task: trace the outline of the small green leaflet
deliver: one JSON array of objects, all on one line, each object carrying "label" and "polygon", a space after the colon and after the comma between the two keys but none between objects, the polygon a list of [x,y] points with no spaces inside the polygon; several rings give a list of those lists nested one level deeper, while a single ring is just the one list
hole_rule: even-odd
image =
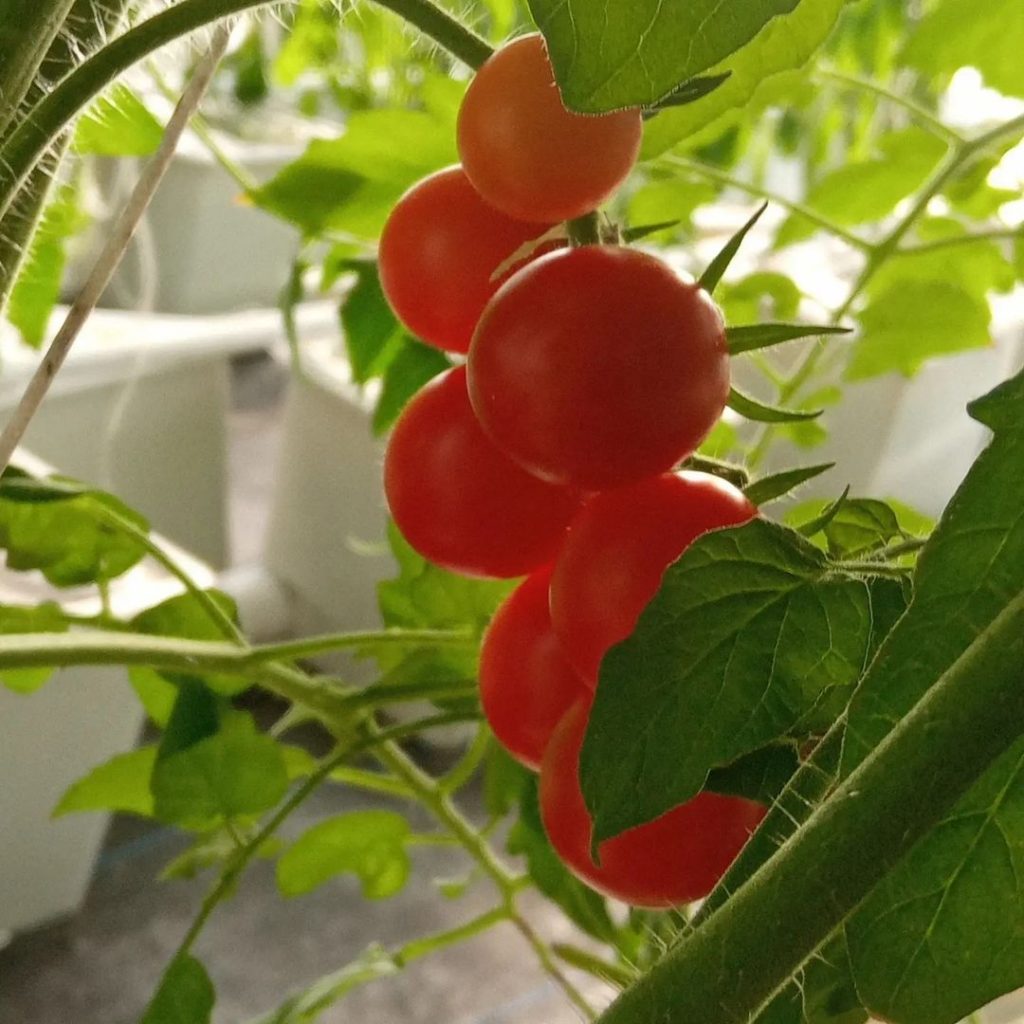
[{"label": "small green leaflet", "polygon": [[140,1021],[140,1024],[209,1024],[215,1001],[215,990],[201,962],[190,956],[180,955],[173,960],[165,972],[158,989]]},{"label": "small green leaflet", "polygon": [[789,493],[798,486],[826,472],[835,466],[834,462],[805,467],[801,467],[762,477],[750,483],[743,488],[745,494],[754,505],[761,506]]},{"label": "small green leaflet", "polygon": [[815,419],[821,415],[823,410],[801,410],[778,407],[760,401],[734,387],[731,386],[727,403],[728,407],[751,421],[771,423],[789,423]]},{"label": "small green leaflet", "polygon": [[[73,491],[60,501],[54,493],[52,500],[39,501],[30,495],[15,491],[7,493],[0,492],[0,546],[7,551],[7,568],[16,571],[40,570],[49,582],[62,588],[115,579],[141,560],[146,552],[137,541],[109,525],[92,510],[99,504],[144,532],[149,530],[147,521],[112,495],[97,491],[78,494]],[[16,482],[25,479],[27,475],[18,470],[7,469],[4,476]]]},{"label": "small green leaflet", "polygon": [[[645,124],[642,158],[647,159],[659,155],[731,111],[742,110],[761,87],[772,88],[774,76],[801,66],[812,56],[832,30],[847,0],[800,0],[789,12],[774,18],[749,42],[720,62],[711,72],[730,71],[730,76],[721,86],[697,102],[684,106],[664,110]],[[663,34],[660,38],[665,42],[674,41],[672,36]],[[553,6],[558,0],[548,0]]]},{"label": "small green leaflet", "polygon": [[966,65],[977,68],[990,86],[1010,96],[1024,96],[1024,63],[1021,59],[1020,41],[1024,36],[1024,6],[1017,0],[990,0],[980,18],[973,0],[940,0],[930,6],[917,24],[904,51],[904,59],[913,66],[934,74],[949,74]]},{"label": "small green leaflet", "polygon": [[354,961],[338,971],[320,978],[306,989],[291,996],[276,1010],[258,1019],[250,1024],[310,1024],[319,1019],[321,1013],[342,1000],[354,989],[377,980],[397,974],[402,969],[393,956],[380,946],[372,945]]},{"label": "small green leaflet", "polygon": [[723,60],[756,36],[773,17],[791,12],[799,0],[692,0],[685,4],[666,4],[657,0],[603,0],[599,3],[581,3],[577,0],[528,0],[532,16],[546,38],[557,80],[568,108],[585,113],[597,113],[628,106],[655,105],[690,79]]},{"label": "small green leaflet", "polygon": [[156,746],[146,746],[137,750],[118,755],[93,769],[67,789],[54,809],[53,818],[74,812],[91,811],[118,811],[146,817],[153,817],[153,799],[150,782],[157,755]]},{"label": "small green leaflet", "polygon": [[[59,606],[52,602],[45,602],[36,606],[0,605],[0,641],[3,634],[15,634],[39,632],[47,633],[67,631],[67,623]],[[43,686],[55,671],[51,667],[46,666],[35,668],[8,669],[0,672],[0,684],[13,692],[26,695],[34,692]]]},{"label": "small green leaflet", "polygon": [[73,146],[78,153],[112,157],[125,156],[148,156],[156,150],[163,138],[163,127],[134,92],[119,82],[96,101],[77,122]]},{"label": "small green leaflet", "polygon": [[848,333],[850,329],[832,325],[814,325],[779,323],[761,323],[739,326],[726,327],[726,336],[730,355],[736,355],[777,345],[793,340],[816,336]]},{"label": "small green leaflet", "polygon": [[667,570],[658,593],[642,614],[633,636],[610,650],[601,667],[597,692],[581,757],[582,788],[595,820],[597,842],[656,817],[700,792],[710,771],[777,740],[826,729],[844,706],[863,670],[871,642],[872,620],[870,591],[863,580],[837,572],[820,551],[790,529],[757,518],[740,528],[715,531],[700,538]]},{"label": "small green leaflet", "polygon": [[273,739],[258,732],[247,714],[232,712],[224,715],[218,731],[173,753],[161,752],[153,772],[152,785],[156,815],[160,820],[187,828],[208,829],[228,820],[256,815],[274,806],[286,793],[289,778],[280,747]]},{"label": "small green leaflet", "polygon": [[457,161],[453,119],[435,112],[392,109],[354,112],[349,116],[345,133],[336,140],[313,140],[301,158],[287,165],[274,178],[248,195],[258,207],[294,223],[310,236],[332,229],[368,239],[376,239],[393,205],[408,187],[431,172]]},{"label": "small green leaflet", "polygon": [[369,810],[348,813],[319,822],[305,833],[280,856],[277,867],[278,887],[284,896],[296,896],[310,892],[339,874],[352,872],[360,879],[363,896],[370,899],[384,899],[395,895],[407,881],[411,867],[407,848],[412,832],[405,818],[393,811]]},{"label": "small green leaflet", "polygon": [[[1020,741],[997,761],[943,822],[926,837],[868,899],[846,926],[854,978],[867,1007],[881,1017],[902,1024],[951,1024],[1001,994],[1024,984],[1024,749]],[[971,414],[994,431],[994,439],[973,466],[919,557],[913,602],[879,652],[851,704],[841,772],[847,777],[1024,586],[1024,418],[1024,376],[1022,372],[970,407]]]},{"label": "small green leaflet", "polygon": [[741,228],[736,231],[712,260],[699,279],[698,285],[710,294],[712,294],[732,261],[747,235],[767,209],[769,203],[765,202],[754,212]]}]

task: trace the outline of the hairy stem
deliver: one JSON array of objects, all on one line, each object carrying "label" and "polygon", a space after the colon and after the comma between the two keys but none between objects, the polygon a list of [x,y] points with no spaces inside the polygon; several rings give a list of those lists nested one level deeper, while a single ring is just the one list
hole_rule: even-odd
[{"label": "hairy stem", "polygon": [[[867,259],[843,301],[830,318],[836,325],[851,311],[869,283],[888,260],[900,253],[900,243],[927,209],[930,202],[962,167],[975,156],[1000,140],[1024,132],[1024,115],[1020,115],[972,138],[963,140],[949,152],[917,194],[908,210],[900,217],[881,241],[868,248]],[[811,379],[827,348],[819,342],[809,348],[792,372],[783,382],[778,391],[778,404],[784,405],[792,401]],[[748,461],[751,466],[757,466],[766,455],[776,435],[772,426],[765,426],[749,455]]]},{"label": "hairy stem", "polygon": [[[939,824],[960,798],[1024,730],[1024,594],[1020,592],[907,715],[774,856],[684,943],[671,952],[602,1016],[602,1024],[634,1024],[651,1020],[664,1024],[736,1024],[750,1020],[926,833]],[[977,738],[969,745],[962,741],[967,735]]]},{"label": "hairy stem", "polygon": [[72,7],[73,0],[1,0],[0,5],[0,139],[17,119],[20,104],[31,92],[41,66],[51,45],[58,35]]},{"label": "hairy stem", "polygon": [[[176,4],[145,20],[112,41],[96,54],[85,61],[28,111],[24,119],[8,137],[0,151],[0,218],[4,214],[18,188],[45,150],[93,97],[133,65],[164,45],[218,20],[269,3],[273,0],[182,0]],[[430,0],[373,0],[418,28],[472,68],[479,67],[493,51],[486,42]]]},{"label": "hairy stem", "polygon": [[820,214],[810,207],[745,181],[715,167],[693,158],[676,155],[661,157],[661,162],[690,172],[712,182],[737,189],[794,213],[859,250],[868,251],[872,248],[870,243]]}]

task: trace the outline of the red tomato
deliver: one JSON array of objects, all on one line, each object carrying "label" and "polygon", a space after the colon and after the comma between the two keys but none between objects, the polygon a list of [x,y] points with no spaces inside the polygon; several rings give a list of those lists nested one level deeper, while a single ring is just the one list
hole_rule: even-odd
[{"label": "red tomato", "polygon": [[729,366],[723,321],[716,306],[702,289],[683,280],[661,260],[637,250],[619,247],[588,246],[547,254],[510,277],[485,309],[469,352],[469,389],[475,412],[494,442],[530,471],[547,479],[599,491],[669,470],[698,446],[720,416],[729,392]]},{"label": "red tomato", "polygon": [[437,172],[414,185],[398,202],[384,227],[379,248],[380,285],[397,317],[415,335],[438,348],[465,354],[483,307],[511,271],[492,282],[492,273],[525,243],[544,234],[550,225],[513,220],[481,199],[459,166]]},{"label": "red tomato", "polygon": [[461,161],[475,188],[487,201],[517,219],[553,222],[575,218],[596,208],[622,184],[638,159],[643,123],[637,108],[593,116],[570,113],[563,105],[541,35],[533,34],[516,39],[499,49],[477,72],[466,93],[458,116],[457,139]]},{"label": "red tomato", "polygon": [[479,676],[481,700],[485,715],[496,737],[512,756],[528,767],[538,769],[551,733],[570,706],[587,692],[585,684],[567,660],[552,629],[548,597],[551,568],[547,567],[534,573],[511,594],[497,611],[484,638],[481,653]]},{"label": "red tomato", "polygon": [[756,509],[740,491],[720,478],[694,471],[654,477],[627,487],[591,496],[574,519],[557,559],[551,585],[551,613],[556,632],[576,669],[594,685],[601,660],[609,648],[632,633],[639,615],[658,590],[664,571],[698,536],[713,529],[743,524],[756,514]]},{"label": "red tomato", "polygon": [[409,403],[397,421],[386,452],[384,471],[385,491],[392,516],[408,542],[424,557],[446,568],[471,575],[510,577],[522,575],[551,561],[580,498],[575,491],[541,481],[519,468],[486,438],[473,415],[467,395],[465,367],[457,367],[424,387]]},{"label": "red tomato", "polygon": [[705,897],[729,867],[765,814],[765,807],[748,800],[703,793],[649,823],[637,827],[599,844],[600,867],[589,858],[592,825],[580,788],[578,762],[589,713],[588,702],[580,701],[567,713],[554,732],[545,753],[540,776],[540,800],[543,823],[553,847],[575,875],[601,893],[633,905],[658,908],[684,904]]}]

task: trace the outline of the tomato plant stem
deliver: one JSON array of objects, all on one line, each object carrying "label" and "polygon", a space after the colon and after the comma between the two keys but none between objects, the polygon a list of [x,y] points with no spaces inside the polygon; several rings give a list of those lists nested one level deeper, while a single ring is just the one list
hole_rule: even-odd
[{"label": "tomato plant stem", "polygon": [[[93,97],[130,67],[162,46],[216,21],[268,3],[272,0],[183,0],[143,21],[108,43],[94,55],[86,59],[28,111],[4,142],[0,154],[0,218],[6,213],[20,185],[45,150]],[[372,0],[407,20],[471,67],[478,67],[492,52],[486,42],[430,0]]]},{"label": "tomato plant stem", "polygon": [[[917,194],[912,204],[878,243],[868,247],[866,261],[840,306],[834,312],[831,319],[836,325],[851,311],[869,283],[888,260],[901,252],[900,243],[918,220],[926,212],[930,202],[969,160],[998,141],[1024,132],[1024,115],[1020,115],[972,138],[965,139],[952,148]],[[819,342],[808,349],[791,374],[782,382],[778,392],[778,404],[785,405],[791,402],[811,379],[829,347]],[[774,427],[765,426],[749,455],[748,462],[754,468],[764,459],[775,437]]]},{"label": "tomato plant stem", "polygon": [[376,756],[396,776],[408,785],[437,820],[454,835],[503,896],[508,918],[532,948],[542,968],[563,991],[571,1002],[591,1020],[596,1013],[582,994],[559,967],[551,950],[515,905],[516,878],[499,859],[475,826],[464,817],[438,783],[424,772],[394,743],[384,743],[377,749]]},{"label": "tomato plant stem", "polygon": [[734,1024],[751,1019],[917,842],[946,816],[962,796],[1024,730],[1024,592],[1020,592],[863,762],[812,814],[803,827],[685,942],[671,952],[602,1016],[602,1024],[630,1024],[656,1020],[663,1024]]},{"label": "tomato plant stem", "polygon": [[718,168],[691,157],[672,155],[661,158],[660,163],[683,169],[712,182],[737,189],[794,213],[859,250],[867,252],[872,248],[871,243],[830,220],[808,206],[748,182]]},{"label": "tomato plant stem", "polygon": [[815,77],[822,81],[873,94],[907,110],[923,125],[939,138],[953,145],[963,144],[967,140],[961,133],[949,127],[930,110],[910,98],[891,89],[887,86],[873,80],[859,76],[845,73],[833,68],[821,67],[815,72]]}]

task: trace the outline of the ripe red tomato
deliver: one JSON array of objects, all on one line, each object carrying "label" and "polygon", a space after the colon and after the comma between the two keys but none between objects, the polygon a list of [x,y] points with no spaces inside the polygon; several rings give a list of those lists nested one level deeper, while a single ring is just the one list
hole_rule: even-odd
[{"label": "ripe red tomato", "polygon": [[484,638],[481,651],[479,677],[482,707],[495,736],[509,753],[529,768],[538,769],[551,734],[570,706],[587,692],[585,684],[569,663],[552,629],[548,598],[551,568],[546,567],[535,572],[512,593],[497,611]]},{"label": "ripe red tomato", "polygon": [[[512,271],[492,282],[492,273],[525,243],[544,234],[550,225],[513,220],[480,198],[459,166],[436,172],[413,186],[395,205],[384,228],[379,245],[379,268],[382,288],[394,312],[410,331],[426,342],[446,351],[465,353],[484,305]],[[550,245],[535,254],[550,250]]]},{"label": "ripe red tomato", "polygon": [[619,486],[670,469],[699,445],[721,414],[729,391],[729,367],[723,320],[705,291],[681,278],[661,260],[637,250],[620,247],[588,246],[547,254],[513,274],[486,307],[469,352],[469,385],[472,404],[484,429],[498,445],[528,470],[551,480],[596,490]]},{"label": "ripe red tomato", "polygon": [[551,561],[579,501],[578,492],[539,480],[518,467],[486,438],[473,415],[466,390],[466,367],[458,367],[425,386],[409,403],[397,421],[386,452],[384,470],[385,491],[392,516],[408,542],[424,557],[446,568],[471,575],[510,577],[522,575]]},{"label": "ripe red tomato", "polygon": [[656,476],[640,483],[590,497],[572,522],[556,562],[551,585],[551,612],[555,630],[573,666],[594,685],[601,660],[609,648],[632,633],[639,615],[658,590],[664,571],[697,537],[709,530],[742,524],[754,516],[757,510],[738,488],[713,475],[691,472]]},{"label": "ripe red tomato", "polygon": [[766,812],[764,807],[749,800],[704,793],[652,821],[599,844],[600,867],[589,858],[592,824],[579,786],[578,762],[589,713],[589,703],[580,700],[567,713],[554,732],[544,757],[540,775],[540,800],[543,823],[553,847],[575,875],[601,893],[634,905],[653,908],[681,905],[705,897],[733,861]]},{"label": "ripe red tomato", "polygon": [[475,188],[486,200],[516,219],[554,222],[575,218],[598,207],[622,184],[638,159],[643,123],[637,108],[593,116],[570,113],[563,105],[541,35],[531,34],[514,40],[497,51],[476,73],[463,100],[457,123],[457,140],[461,161]]}]

